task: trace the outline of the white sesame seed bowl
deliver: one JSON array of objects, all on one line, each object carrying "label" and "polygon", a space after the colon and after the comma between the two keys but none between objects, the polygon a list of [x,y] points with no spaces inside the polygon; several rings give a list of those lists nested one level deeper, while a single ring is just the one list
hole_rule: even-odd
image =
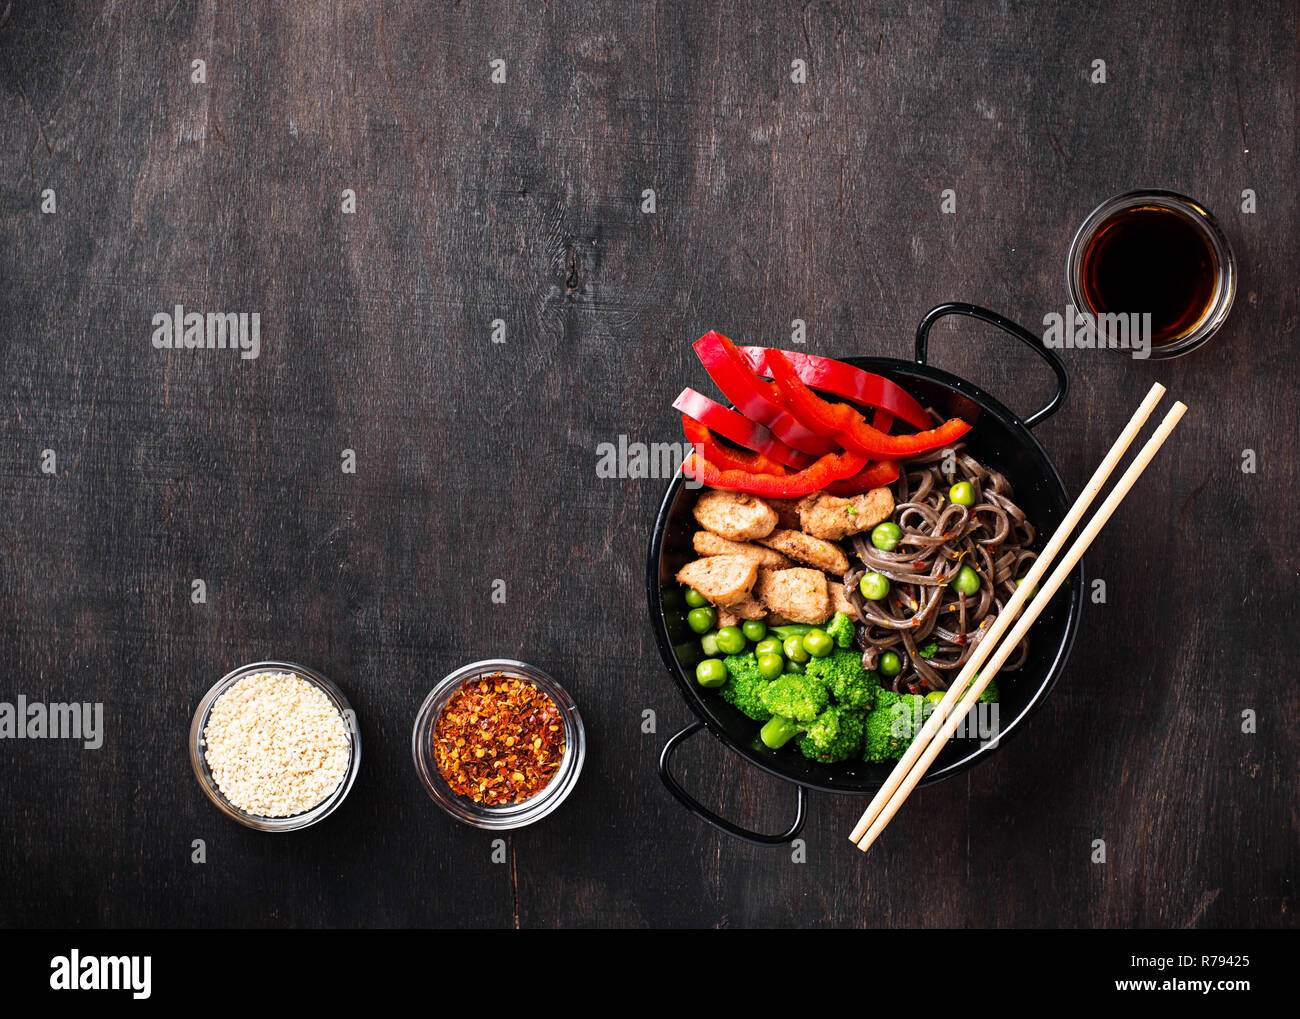
[{"label": "white sesame seed bowl", "polygon": [[261,661],[232,670],[207,691],[194,713],[189,739],[190,760],[200,787],[217,808],[234,820],[258,831],[285,832],[312,826],[333,812],[347,796],[360,769],[361,741],[355,713],[342,691],[319,672],[290,661]]}]

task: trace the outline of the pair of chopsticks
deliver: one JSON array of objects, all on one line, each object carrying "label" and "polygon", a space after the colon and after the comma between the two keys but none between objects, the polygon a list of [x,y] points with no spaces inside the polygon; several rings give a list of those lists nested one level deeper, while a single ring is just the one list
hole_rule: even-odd
[{"label": "pair of chopsticks", "polygon": [[1187,408],[1177,401],[1037,593],[1036,588],[1166,391],[1158,383],[1153,386],[1002,611],[996,617],[985,637],[974,647],[972,654],[873,800],[849,837],[865,852],[886,827],[984,691],[1063,583],[1173,430]]}]

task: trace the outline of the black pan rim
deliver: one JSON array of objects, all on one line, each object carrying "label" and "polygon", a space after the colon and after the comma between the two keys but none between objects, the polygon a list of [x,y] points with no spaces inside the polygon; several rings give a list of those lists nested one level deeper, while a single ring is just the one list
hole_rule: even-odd
[{"label": "black pan rim", "polygon": [[[677,660],[665,623],[659,585],[662,551],[672,509],[686,478],[680,474],[671,481],[657,511],[648,549],[646,579],[647,603],[660,656],[693,714],[715,738],[754,766],[789,783],[824,792],[846,795],[869,795],[880,788],[879,781],[832,785],[792,775],[733,738],[712,714]],[[981,388],[963,378],[921,362],[871,356],[844,356],[835,359],[856,367],[885,374],[912,375],[939,383],[967,398],[1008,426],[1041,462],[1064,512],[1070,504],[1063,482],[1046,450],[1022,419]],[[1036,713],[1056,685],[1072,651],[1081,617],[1085,574],[1080,563],[1070,586],[1065,632],[1044,677],[1023,708],[1000,732],[996,741],[975,748],[961,758],[927,774],[920,784],[933,784],[964,773],[1002,747]]]}]

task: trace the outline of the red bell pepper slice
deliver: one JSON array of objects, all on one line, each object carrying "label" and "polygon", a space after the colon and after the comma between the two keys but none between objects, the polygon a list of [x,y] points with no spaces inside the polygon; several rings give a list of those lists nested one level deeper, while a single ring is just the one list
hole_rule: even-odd
[{"label": "red bell pepper slice", "polygon": [[[762,454],[735,450],[720,443],[709,428],[691,417],[683,414],[683,428],[688,442],[711,464],[721,470],[735,470],[758,474],[782,476],[790,473],[786,467]],[[868,464],[866,468],[854,476],[828,484],[824,490],[830,494],[845,497],[850,497],[890,484],[899,477],[899,468],[895,461],[876,461]]]},{"label": "red bell pepper slice", "polygon": [[[898,385],[890,380],[833,359],[796,351],[782,350],[798,377],[810,388],[846,399],[861,405],[886,410],[916,428],[924,430],[932,427],[932,421],[920,403]],[[760,376],[772,377],[765,358],[770,348],[747,346],[738,348],[740,353],[752,370]]]},{"label": "red bell pepper slice", "polygon": [[899,465],[894,461],[887,460],[870,463],[867,468],[855,476],[834,482],[826,486],[825,491],[832,495],[848,498],[893,483],[899,477]]},{"label": "red bell pepper slice", "polygon": [[722,469],[743,470],[759,474],[783,475],[789,472],[785,466],[761,453],[737,450],[726,446],[719,442],[709,428],[686,414],[682,418],[684,432],[689,443],[711,463]]},{"label": "red bell pepper slice", "polygon": [[845,403],[832,404],[820,398],[800,380],[791,364],[780,351],[770,349],[765,360],[778,390],[790,410],[808,427],[832,439],[845,449],[863,454],[873,459],[903,459],[920,455],[947,446],[970,430],[970,425],[958,418],[953,418],[934,428],[908,435],[893,436],[871,426],[852,405]]},{"label": "red bell pepper slice", "polygon": [[797,498],[821,490],[834,481],[853,476],[863,470],[866,458],[853,452],[828,453],[803,471],[782,475],[758,474],[741,470],[726,470],[712,464],[698,453],[692,453],[681,466],[684,474],[710,487],[737,491],[768,498]]},{"label": "red bell pepper slice", "polygon": [[820,456],[836,451],[837,445],[824,433],[819,434],[788,409],[775,385],[756,376],[732,341],[715,331],[710,331],[694,343],[694,349],[714,383],[744,416],[765,426],[786,444],[801,452]]},{"label": "red bell pepper slice", "polygon": [[685,388],[673,403],[673,407],[729,440],[795,469],[801,469],[812,464],[815,458],[807,454],[796,451],[775,437],[768,429],[751,421],[741,414],[722,405],[690,388]]},{"label": "red bell pepper slice", "polygon": [[[830,494],[841,497],[851,497],[893,483],[899,477],[899,468],[897,462],[889,460],[870,462],[864,471],[853,477],[832,483],[824,490]],[[873,418],[873,426],[883,432],[889,432],[894,422],[894,414],[882,408],[876,408]]]}]

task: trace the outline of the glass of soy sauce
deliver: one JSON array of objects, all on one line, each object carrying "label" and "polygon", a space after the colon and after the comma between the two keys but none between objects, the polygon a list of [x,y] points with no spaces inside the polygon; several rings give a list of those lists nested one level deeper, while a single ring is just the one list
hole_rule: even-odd
[{"label": "glass of soy sauce", "polygon": [[1224,322],[1233,302],[1237,284],[1236,262],[1227,238],[1210,213],[1200,204],[1182,194],[1161,190],[1137,190],[1113,197],[1095,208],[1076,233],[1069,248],[1068,283],[1073,307],[1094,316],[1117,315],[1135,316],[1133,324],[1150,324],[1150,358],[1169,358],[1188,353],[1208,340]]}]

